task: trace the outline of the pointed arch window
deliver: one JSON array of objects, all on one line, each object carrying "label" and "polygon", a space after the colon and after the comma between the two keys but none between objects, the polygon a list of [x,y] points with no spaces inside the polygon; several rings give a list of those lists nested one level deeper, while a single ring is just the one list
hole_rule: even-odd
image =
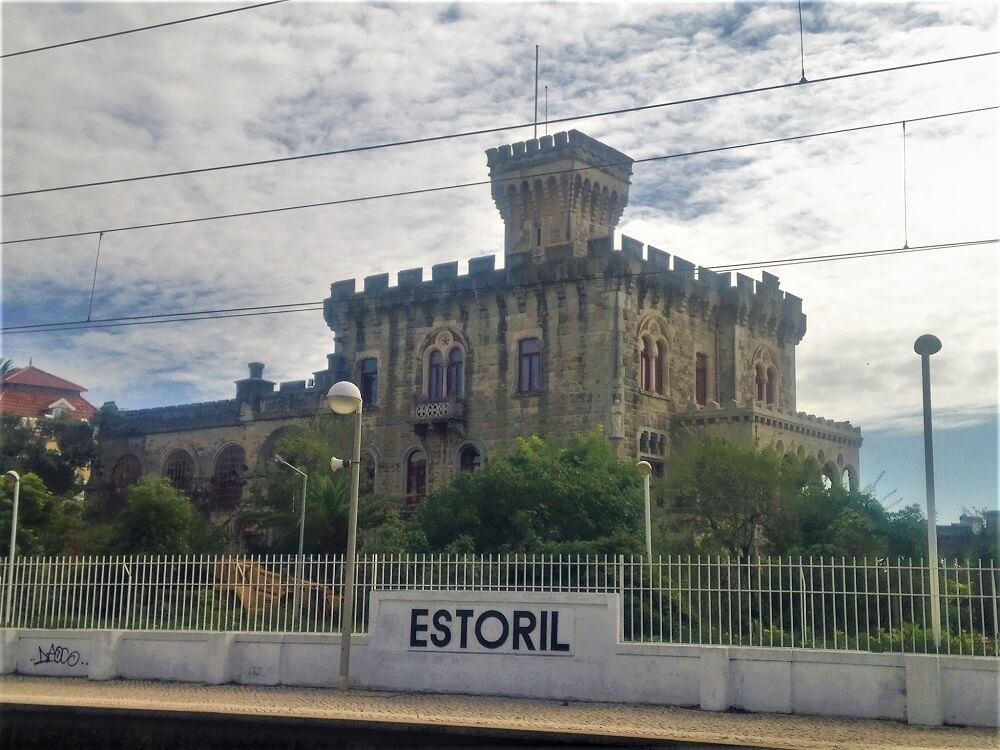
[{"label": "pointed arch window", "polygon": [[407,454],[406,465],[406,494],[407,502],[411,504],[419,502],[426,496],[427,468],[426,453],[420,449],[416,449]]},{"label": "pointed arch window", "polygon": [[464,392],[464,354],[461,348],[456,346],[450,350],[448,360],[447,385],[447,391],[449,396],[461,398]]},{"label": "pointed arch window", "polygon": [[765,400],[767,404],[776,404],[777,382],[777,373],[774,367],[769,367],[766,372],[765,393]]},{"label": "pointed arch window", "polygon": [[761,402],[765,401],[767,392],[767,377],[764,369],[762,365],[757,365],[756,370],[755,386],[756,396],[756,400]]},{"label": "pointed arch window", "polygon": [[652,391],[652,374],[654,369],[653,346],[650,337],[643,337],[642,342],[640,366],[640,381],[642,390]]},{"label": "pointed arch window", "polygon": [[666,395],[668,387],[668,348],[665,331],[665,324],[654,317],[648,317],[640,327],[638,334],[639,356],[639,386],[643,392],[661,395]]},{"label": "pointed arch window", "polygon": [[446,380],[446,374],[444,357],[440,351],[436,349],[430,354],[429,365],[429,370],[428,395],[431,400],[439,400],[445,398]]},{"label": "pointed arch window", "polygon": [[655,343],[655,359],[653,383],[653,388],[654,392],[661,395],[665,394],[665,379],[667,355],[667,347],[665,341],[660,340]]}]

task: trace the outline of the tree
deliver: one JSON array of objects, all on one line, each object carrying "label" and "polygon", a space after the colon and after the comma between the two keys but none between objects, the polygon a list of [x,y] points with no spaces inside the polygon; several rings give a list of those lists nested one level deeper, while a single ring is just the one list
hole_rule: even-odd
[{"label": "tree", "polygon": [[[869,492],[850,491],[838,486],[824,487],[815,468],[793,459],[782,458],[771,450],[760,450],[715,439],[692,440],[686,441],[673,457],[668,477],[663,486],[665,512],[659,521],[661,548],[670,553],[689,552],[726,553],[734,557],[761,554],[802,556],[897,557],[926,557],[926,522],[916,505],[891,513]],[[671,529],[672,535],[661,532],[664,527]]]},{"label": "tree", "polygon": [[7,375],[18,368],[14,367],[12,359],[6,358],[0,360],[0,377]]},{"label": "tree", "polygon": [[397,511],[388,511],[379,522],[368,529],[363,529],[361,535],[361,548],[364,554],[392,554],[424,552],[427,548],[427,540],[422,530],[415,524],[406,519]]},{"label": "tree", "polygon": [[89,464],[95,455],[96,447],[93,428],[90,424],[65,417],[40,420],[33,426],[21,417],[4,413],[0,418],[4,438],[0,454],[0,471],[15,470],[22,474],[33,473],[39,476],[52,493],[79,492],[82,488],[78,471]]},{"label": "tree", "polygon": [[520,438],[510,455],[496,457],[478,472],[461,474],[449,485],[431,493],[418,511],[416,522],[432,549],[484,553],[520,552],[587,553],[640,551],[641,545],[642,504],[638,476],[633,464],[619,460],[599,430],[573,437],[564,448],[538,437]]},{"label": "tree", "polygon": [[[21,477],[17,539],[17,555],[46,555],[81,552],[86,528],[82,520],[82,502],[70,494],[60,496],[51,492],[39,476],[29,472]],[[0,490],[0,556],[9,554],[9,541],[13,504],[13,483],[4,481]]]},{"label": "tree", "polygon": [[195,508],[188,497],[178,491],[164,478],[150,475],[128,489],[126,506],[115,522],[111,551],[124,554],[166,555],[216,552],[222,547],[222,531],[210,525]]},{"label": "tree", "polygon": [[787,461],[771,450],[759,451],[719,439],[699,439],[689,438],[673,455],[668,476],[661,488],[669,525],[683,528],[698,548],[710,553],[724,552],[734,556],[759,554],[765,550],[765,530],[770,529],[804,486],[818,481],[818,477],[811,478],[807,469],[798,461]]},{"label": "tree", "polygon": [[[290,463],[308,474],[305,531],[303,549],[306,554],[343,552],[346,548],[348,531],[350,474],[346,469],[335,474],[329,468],[329,457],[349,455],[351,432],[343,429],[343,421],[328,417],[317,419],[304,426],[291,430],[278,441],[274,451]],[[264,549],[271,552],[292,553],[297,551],[300,517],[302,477],[287,467],[268,461],[251,492],[252,509],[244,519],[269,533]],[[385,500],[369,494],[364,498],[359,511],[359,533],[378,524],[385,512]]]}]

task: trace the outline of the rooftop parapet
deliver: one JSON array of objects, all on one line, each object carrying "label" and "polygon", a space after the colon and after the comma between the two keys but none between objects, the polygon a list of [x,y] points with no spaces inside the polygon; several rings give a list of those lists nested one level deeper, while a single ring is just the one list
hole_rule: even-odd
[{"label": "rooftop parapet", "polygon": [[627,179],[632,173],[633,158],[577,130],[573,129],[569,131],[486,149],[487,163],[492,175],[502,172],[518,171],[528,166],[548,165],[563,159],[576,159],[587,162],[582,171],[586,172],[598,169],[617,170],[620,179]]},{"label": "rooftop parapet", "polygon": [[785,410],[774,406],[751,400],[743,404],[731,400],[721,405],[715,402],[709,402],[706,406],[690,405],[687,410],[673,415],[680,422],[693,422],[697,423],[713,420],[715,422],[740,421],[751,414],[756,422],[768,422],[803,433],[853,445],[860,445],[862,440],[862,430],[848,421],[837,421],[798,411]]},{"label": "rooftop parapet", "polygon": [[333,327],[333,306],[342,301],[367,299],[392,301],[404,298],[409,302],[421,297],[451,292],[458,294],[464,291],[498,291],[512,287],[621,274],[647,279],[649,284],[667,286],[683,290],[683,294],[713,299],[743,324],[752,319],[755,311],[767,312],[757,316],[781,326],[780,335],[797,344],[805,332],[805,317],[802,313],[802,299],[781,290],[778,277],[765,272],[760,282],[740,273],[717,272],[622,234],[622,250],[614,250],[609,237],[588,242],[588,257],[576,257],[567,246],[552,246],[545,250],[546,264],[532,264],[529,253],[515,253],[507,256],[505,269],[497,269],[495,255],[479,256],[469,260],[467,274],[459,274],[457,261],[435,264],[428,279],[421,267],[398,271],[396,285],[392,285],[388,273],[365,277],[361,292],[353,278],[331,284],[331,294],[324,304],[327,321]]}]

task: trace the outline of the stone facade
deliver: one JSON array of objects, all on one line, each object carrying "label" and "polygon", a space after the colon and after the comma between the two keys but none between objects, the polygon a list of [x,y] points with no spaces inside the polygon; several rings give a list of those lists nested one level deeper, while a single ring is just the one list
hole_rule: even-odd
[{"label": "stone facade", "polygon": [[278,431],[326,411],[321,396],[336,379],[355,379],[365,395],[363,445],[375,491],[408,496],[411,501],[510,447],[518,436],[536,434],[557,440],[585,430],[600,429],[622,457],[650,459],[659,474],[668,462],[673,434],[684,427],[813,459],[831,480],[859,486],[860,429],[796,411],[795,348],[807,330],[801,299],[781,290],[778,278],[765,272],[759,282],[740,274],[720,274],[623,235],[616,250],[613,230],[627,204],[632,159],[576,130],[487,151],[493,197],[505,223],[504,264],[499,270],[494,256],[471,258],[463,275],[457,261],[435,265],[428,280],[420,267],[399,271],[392,286],[389,273],[336,282],[324,304],[324,318],[337,337],[327,368],[307,383],[283,384],[278,391],[251,364],[251,377],[238,383],[236,400],[123,413],[122,427],[101,438],[103,466],[112,468],[124,453],[135,454],[143,471],[163,472],[168,453],[180,447],[191,453],[197,477],[213,477],[220,452],[231,443],[243,447],[247,472],[270,448]]},{"label": "stone facade", "polygon": [[249,363],[249,377],[236,382],[235,399],[135,410],[119,411],[113,401],[102,406],[103,425],[98,436],[98,450],[87,494],[100,502],[106,515],[113,515],[123,506],[126,488],[148,473],[167,477],[218,520],[236,520],[251,480],[262,471],[262,463],[272,455],[279,440],[290,429],[302,426],[317,418],[333,418],[325,404],[325,392],[334,381],[330,368],[314,373],[313,379],[276,384],[263,378],[263,363]]},{"label": "stone facade", "polygon": [[[778,278],[765,272],[759,282],[742,275],[718,274],[623,235],[620,250],[613,249],[613,228],[627,203],[632,159],[576,131],[488,150],[492,192],[506,226],[504,268],[498,271],[493,255],[470,259],[467,274],[459,275],[457,262],[435,265],[427,281],[421,268],[400,271],[393,287],[387,273],[333,284],[325,306],[325,319],[337,336],[340,375],[359,379],[362,366],[377,371],[377,396],[364,411],[365,439],[378,455],[378,490],[419,496],[422,462],[428,488],[449,481],[460,468],[464,448],[479,451],[483,459],[510,446],[518,435],[539,434],[555,439],[598,426],[624,457],[647,457],[660,472],[669,455],[671,432],[683,425],[815,459],[831,480],[858,484],[860,429],[796,412],[795,349],[807,329],[800,299],[780,290]],[[524,354],[525,342],[537,342],[538,383],[530,382],[533,353]],[[458,388],[450,388],[452,350],[461,362]]]}]

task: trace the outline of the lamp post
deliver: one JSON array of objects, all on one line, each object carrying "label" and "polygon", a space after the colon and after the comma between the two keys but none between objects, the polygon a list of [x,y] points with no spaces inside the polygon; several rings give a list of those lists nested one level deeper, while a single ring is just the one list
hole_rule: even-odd
[{"label": "lamp post", "polygon": [[300,516],[298,546],[296,565],[296,584],[293,589],[294,596],[293,601],[294,611],[299,613],[299,590],[302,585],[302,572],[306,503],[308,474],[291,464],[278,454],[274,453],[271,459],[277,463],[282,464],[299,474],[302,478],[302,494],[300,510]]},{"label": "lamp post", "polygon": [[14,481],[14,489],[9,550],[8,559],[5,603],[4,624],[10,627],[11,620],[14,568],[19,502],[20,476],[15,470],[6,471],[5,478]]},{"label": "lamp post", "polygon": [[937,544],[932,429],[930,376],[930,356],[940,351],[942,347],[941,341],[933,334],[924,334],[916,339],[913,350],[921,356],[925,466],[927,514],[928,551],[930,568],[930,605],[933,639],[937,648],[941,637],[938,559]]},{"label": "lamp post", "polygon": [[356,414],[355,424],[353,454],[349,462],[331,457],[331,470],[335,471],[348,465],[351,470],[349,523],[342,605],[342,616],[338,689],[348,690],[351,639],[353,623],[356,539],[360,469],[362,399],[360,391],[356,385],[348,381],[339,381],[332,386],[327,395],[327,403],[331,410],[340,415]]},{"label": "lamp post", "polygon": [[646,549],[647,557],[650,563],[652,562],[651,529],[650,488],[650,476],[652,472],[652,465],[647,461],[644,460],[637,463],[637,471],[643,477],[645,521],[645,531]]}]

